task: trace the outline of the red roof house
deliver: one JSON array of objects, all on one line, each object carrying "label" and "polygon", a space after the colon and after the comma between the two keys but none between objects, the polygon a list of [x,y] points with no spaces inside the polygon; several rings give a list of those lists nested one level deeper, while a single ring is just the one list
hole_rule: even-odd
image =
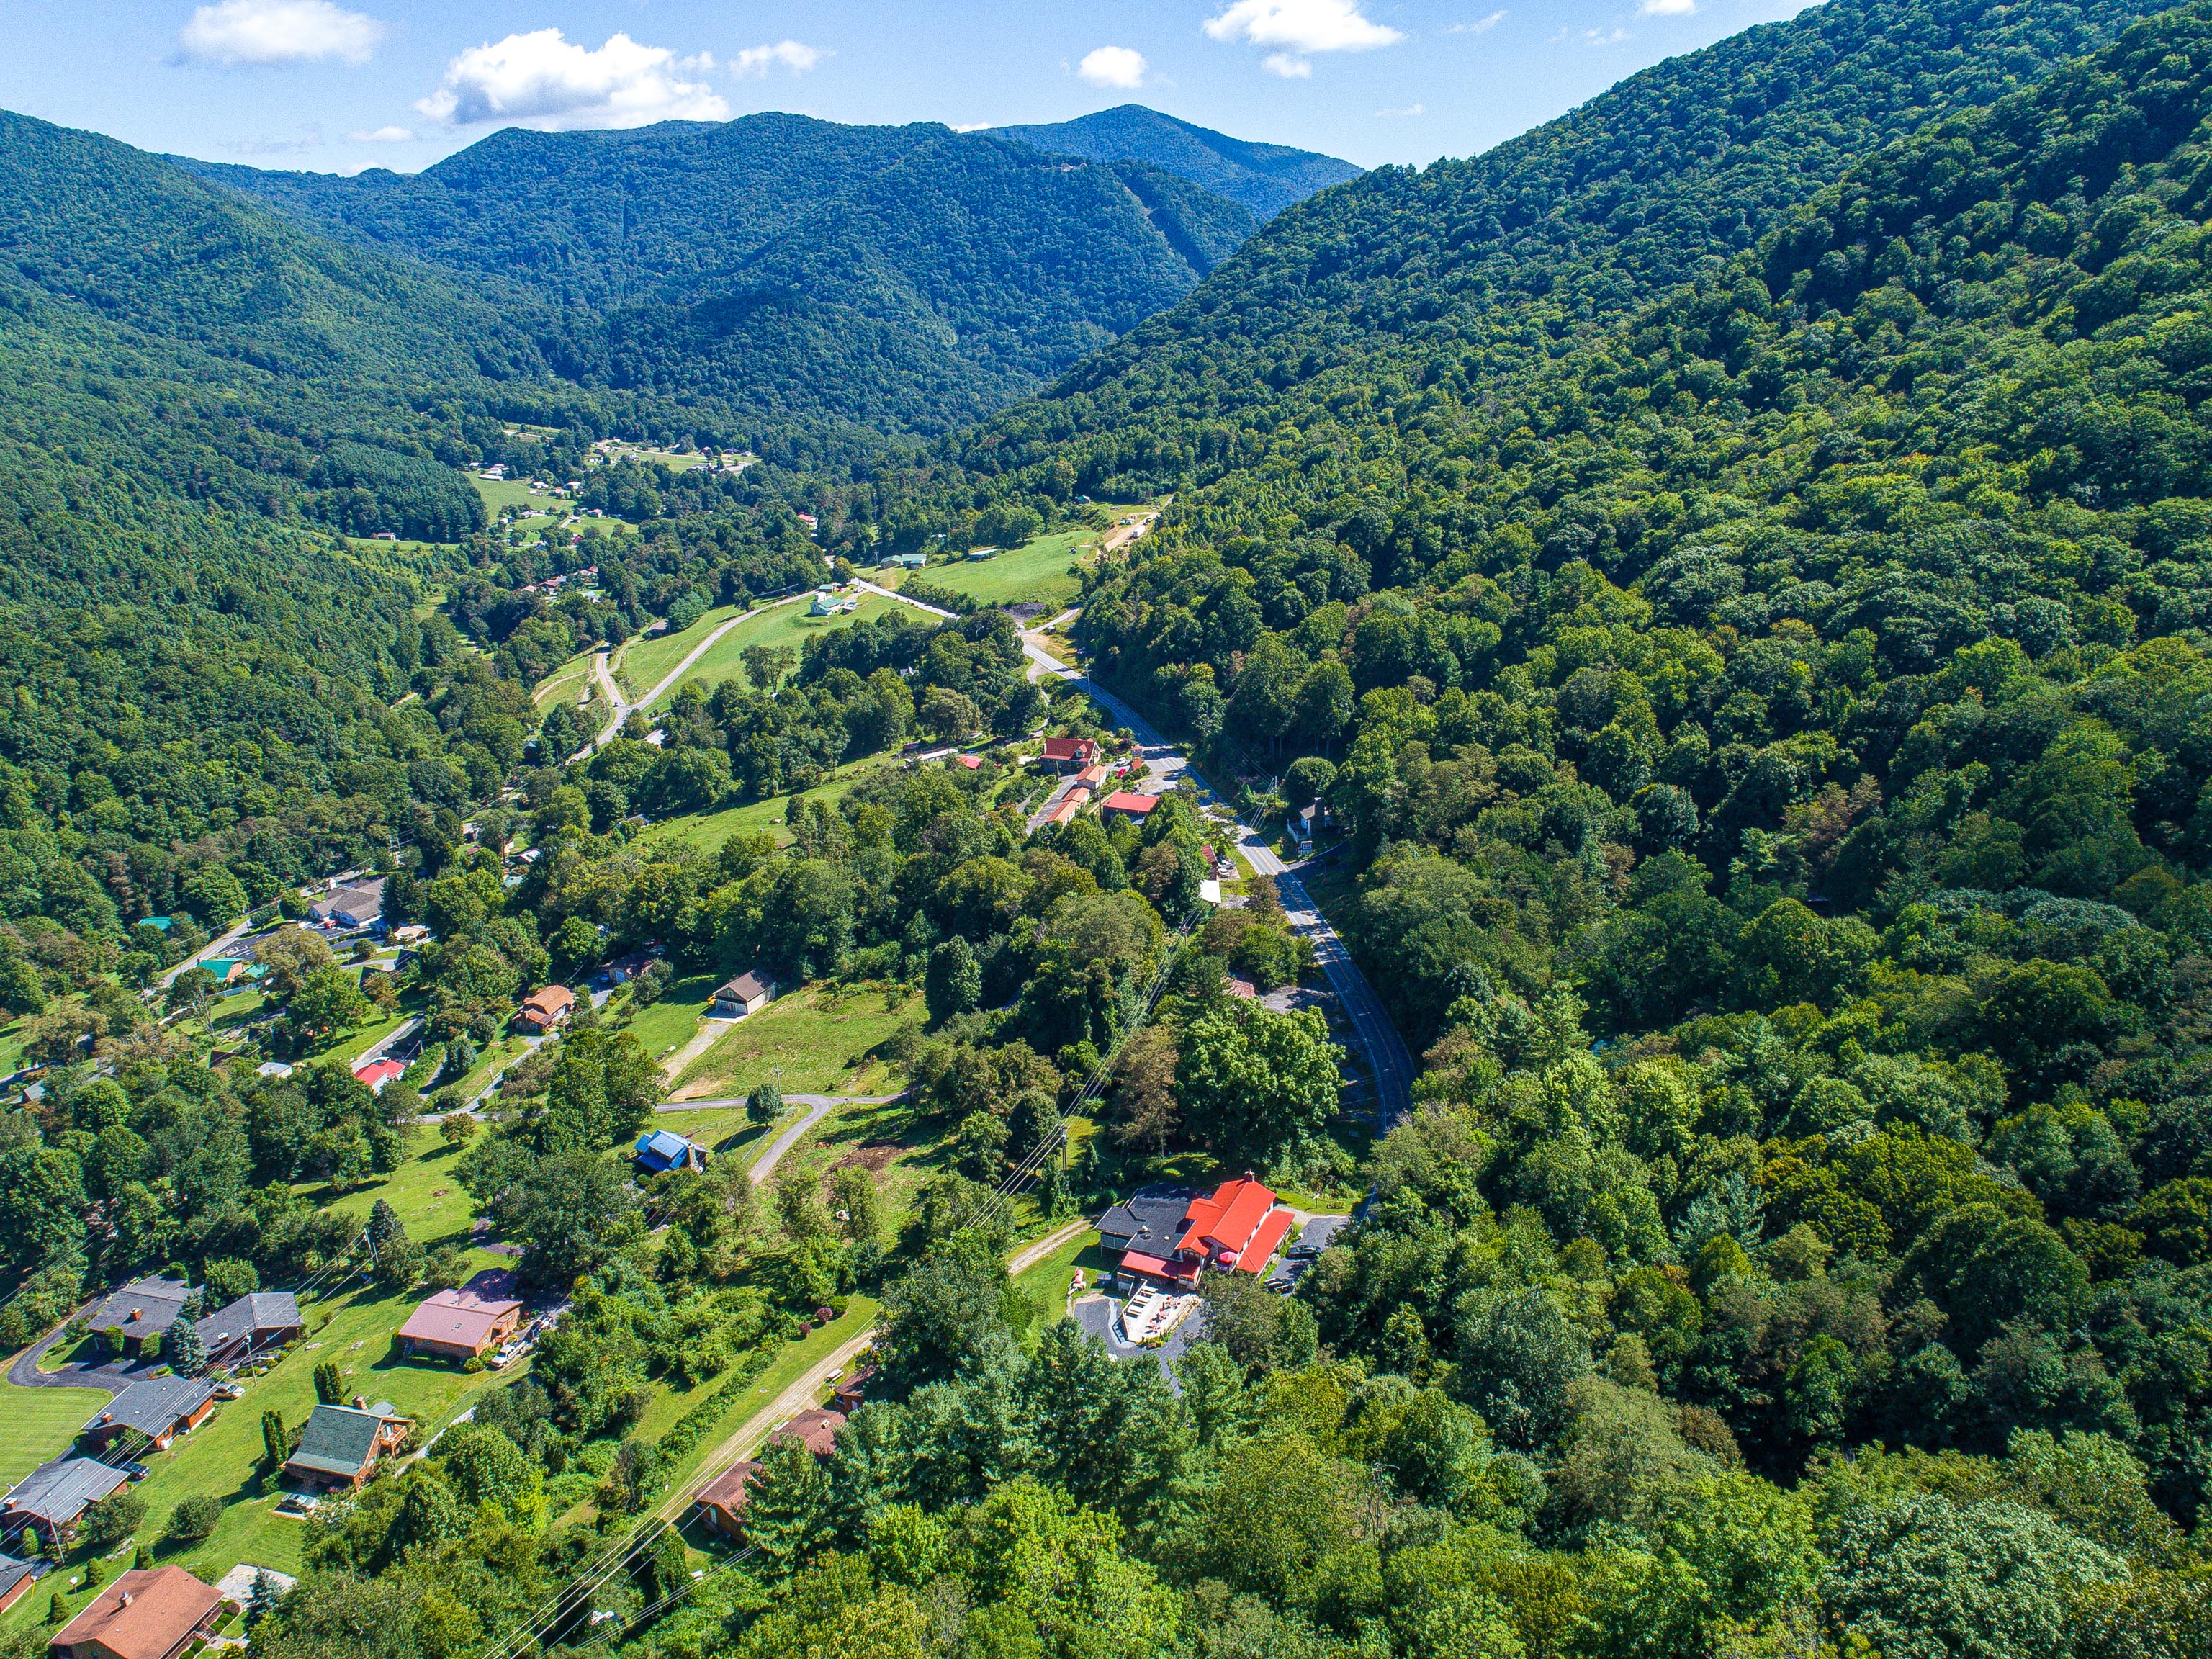
[{"label": "red roof house", "polygon": [[465,1361],[497,1346],[513,1334],[519,1322],[524,1304],[504,1294],[506,1275],[488,1271],[462,1288],[439,1291],[422,1303],[396,1334],[402,1351]]},{"label": "red roof house", "polygon": [[1062,771],[1089,766],[1097,759],[1098,744],[1095,739],[1067,737],[1048,738],[1044,743],[1043,757],[1046,763]]},{"label": "red roof house", "polygon": [[404,1074],[406,1068],[404,1063],[386,1059],[380,1059],[356,1069],[353,1074],[374,1093],[380,1091],[386,1083]]},{"label": "red roof house", "polygon": [[1109,814],[1121,813],[1135,819],[1141,819],[1156,808],[1159,797],[1122,791],[1108,795],[1102,803],[1103,810]]}]

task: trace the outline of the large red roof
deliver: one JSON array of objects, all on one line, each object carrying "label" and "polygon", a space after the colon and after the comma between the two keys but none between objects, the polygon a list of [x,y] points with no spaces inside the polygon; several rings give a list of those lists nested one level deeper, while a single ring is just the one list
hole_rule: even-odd
[{"label": "large red roof", "polygon": [[1186,1230],[1177,1249],[1197,1251],[1213,1260],[1224,1252],[1242,1255],[1261,1230],[1275,1204],[1275,1194],[1255,1181],[1242,1178],[1225,1182],[1209,1197],[1194,1200],[1185,1215]]}]

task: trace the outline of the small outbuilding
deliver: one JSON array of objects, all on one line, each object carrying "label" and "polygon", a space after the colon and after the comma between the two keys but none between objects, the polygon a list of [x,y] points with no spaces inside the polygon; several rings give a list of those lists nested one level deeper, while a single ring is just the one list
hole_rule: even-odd
[{"label": "small outbuilding", "polygon": [[709,1012],[715,1018],[740,1018],[759,1011],[775,998],[774,982],[750,970],[730,979],[714,991]]}]

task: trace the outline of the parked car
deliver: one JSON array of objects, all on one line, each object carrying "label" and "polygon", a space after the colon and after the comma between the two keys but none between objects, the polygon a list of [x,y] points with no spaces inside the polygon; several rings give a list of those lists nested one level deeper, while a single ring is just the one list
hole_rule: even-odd
[{"label": "parked car", "polygon": [[149,1467],[139,1462],[131,1462],[123,1466],[124,1471],[130,1480],[133,1482],[143,1480],[150,1474]]},{"label": "parked car", "polygon": [[1291,1247],[1285,1253],[1286,1256],[1294,1260],[1311,1259],[1317,1256],[1322,1251],[1322,1247],[1316,1244],[1300,1243]]}]

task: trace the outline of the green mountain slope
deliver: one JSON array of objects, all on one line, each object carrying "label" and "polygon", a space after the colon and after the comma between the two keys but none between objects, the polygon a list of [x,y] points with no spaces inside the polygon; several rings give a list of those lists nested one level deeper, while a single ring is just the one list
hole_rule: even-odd
[{"label": "green mountain slope", "polygon": [[441,459],[457,430],[445,396],[505,386],[527,398],[547,373],[531,337],[441,274],[327,242],[119,143],[9,116],[0,125],[0,778],[9,802],[7,915],[53,916],[82,930],[185,902],[180,884],[222,849],[202,839],[218,829],[258,845],[259,886],[363,853],[410,811],[410,760],[445,769],[448,733],[424,710],[395,720],[385,709],[425,665],[420,589],[435,565],[350,551],[323,526],[460,540],[484,521],[478,493]]},{"label": "green mountain slope", "polygon": [[1011,126],[993,130],[993,136],[1018,140],[1048,154],[1078,155],[1097,161],[1136,161],[1164,170],[1242,204],[1263,221],[1316,191],[1359,176],[1363,169],[1331,157],[1286,146],[1250,143],[1193,125],[1137,105],[1125,105],[1061,123]]},{"label": "green mountain slope", "polygon": [[[1579,110],[1472,160],[1377,171],[1279,216],[1191,298],[1073,371],[1051,397],[994,422],[967,459],[981,471],[998,471],[1049,436],[1086,493],[1188,485],[1238,468],[1280,423],[1332,429],[1344,406],[1421,386],[1444,359],[1485,380],[1755,241],[1777,219],[1855,160],[1947,109],[1984,104],[2158,6],[2138,0],[2080,0],[1997,8],[1967,0],[1837,0],[1788,22],[1762,27],[1635,76]],[[1349,487],[1352,476],[1325,467],[1299,487],[1310,498]]]},{"label": "green mountain slope", "polygon": [[1255,222],[1243,208],[1141,162],[1066,167],[1018,145],[931,126],[857,128],[791,115],[761,115],[724,124],[673,123],[629,132],[500,133],[415,177],[374,171],[350,179],[180,161],[180,165],[333,235],[528,293],[562,313],[546,347],[559,371],[590,386],[718,401],[755,423],[836,422],[877,430],[935,431],[975,418],[1027,392],[1183,295],[1249,234]]}]

